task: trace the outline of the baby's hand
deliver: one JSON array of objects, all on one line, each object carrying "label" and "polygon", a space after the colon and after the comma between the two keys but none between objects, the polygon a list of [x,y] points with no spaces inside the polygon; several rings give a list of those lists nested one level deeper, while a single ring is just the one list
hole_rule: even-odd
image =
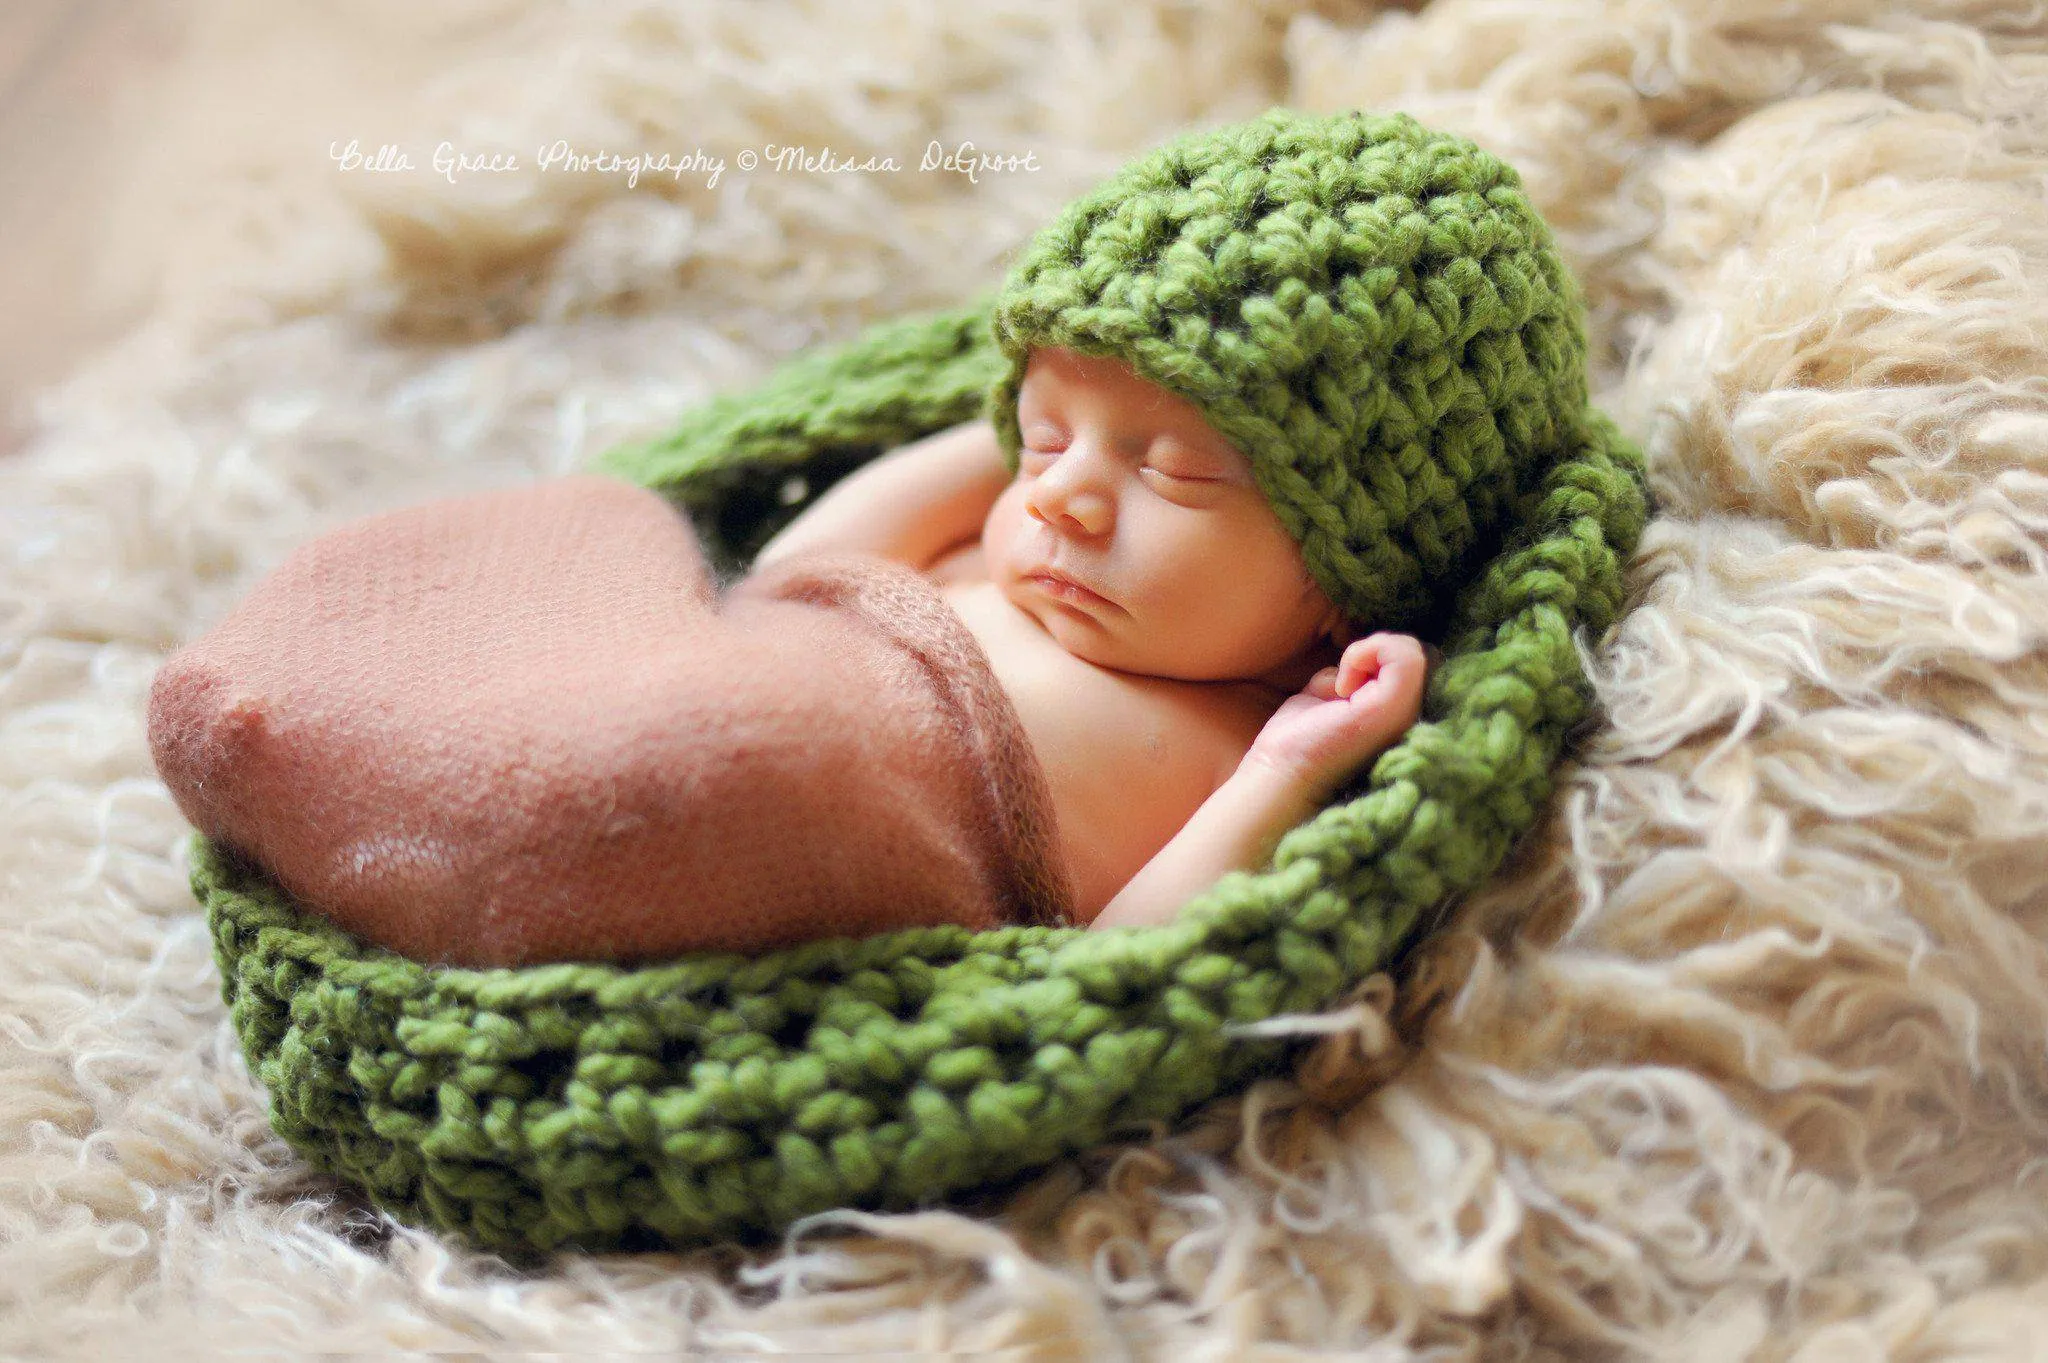
[{"label": "baby's hand", "polygon": [[1419,716],[1427,667],[1423,646],[1411,636],[1379,632],[1348,645],[1338,666],[1320,670],[1302,691],[1288,698],[1268,720],[1243,760],[1271,765],[1306,782],[1322,795],[1337,789],[1363,764],[1409,728]]}]

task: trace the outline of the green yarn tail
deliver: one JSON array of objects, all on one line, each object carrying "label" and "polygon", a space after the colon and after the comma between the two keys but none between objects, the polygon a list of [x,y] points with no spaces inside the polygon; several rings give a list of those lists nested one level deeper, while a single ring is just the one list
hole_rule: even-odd
[{"label": "green yarn tail", "polygon": [[719,395],[684,414],[669,434],[607,450],[589,465],[667,494],[691,517],[714,569],[724,578],[740,574],[758,550],[837,480],[885,451],[982,415],[987,395],[1003,363],[988,330],[995,296],[991,293],[964,308],[879,321],[849,341],[801,353],[783,362],[754,388]]}]

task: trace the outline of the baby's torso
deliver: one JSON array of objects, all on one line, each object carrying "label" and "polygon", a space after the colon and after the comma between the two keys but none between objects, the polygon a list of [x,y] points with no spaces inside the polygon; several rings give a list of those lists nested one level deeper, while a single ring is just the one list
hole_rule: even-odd
[{"label": "baby's torso", "polygon": [[1279,701],[1254,684],[1198,683],[1120,673],[1074,657],[1006,597],[988,575],[978,540],[943,557],[927,574],[981,646],[1018,715],[1047,777],[1079,917],[1089,921],[1185,824],[1235,767]]}]

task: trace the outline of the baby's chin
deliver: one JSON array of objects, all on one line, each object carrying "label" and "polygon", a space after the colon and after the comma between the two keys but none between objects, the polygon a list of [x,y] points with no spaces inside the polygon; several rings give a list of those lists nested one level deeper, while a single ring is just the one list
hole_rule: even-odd
[{"label": "baby's chin", "polygon": [[1029,583],[1018,583],[1005,589],[1006,596],[1019,610],[1036,621],[1047,634],[1075,657],[1104,666],[1119,666],[1110,658],[1121,652],[1118,641],[1094,610],[1083,607],[1070,607],[1037,591]]},{"label": "baby's chin", "polygon": [[1031,617],[1072,657],[1099,667],[1138,676],[1193,680],[1182,675],[1186,663],[1168,641],[1148,640],[1127,615],[1119,616],[1112,626],[1086,610],[1070,610],[1052,601],[1012,598]]}]

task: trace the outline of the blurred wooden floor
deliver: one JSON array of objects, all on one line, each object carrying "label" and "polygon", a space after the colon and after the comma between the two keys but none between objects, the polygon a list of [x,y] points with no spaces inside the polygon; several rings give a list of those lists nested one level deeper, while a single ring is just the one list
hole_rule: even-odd
[{"label": "blurred wooden floor", "polygon": [[105,233],[105,207],[114,183],[145,133],[150,92],[176,61],[181,34],[179,0],[0,0],[0,455],[19,445],[26,419],[20,404],[27,393],[63,375],[82,354],[132,323],[149,302],[145,281],[106,266],[117,247]]}]

